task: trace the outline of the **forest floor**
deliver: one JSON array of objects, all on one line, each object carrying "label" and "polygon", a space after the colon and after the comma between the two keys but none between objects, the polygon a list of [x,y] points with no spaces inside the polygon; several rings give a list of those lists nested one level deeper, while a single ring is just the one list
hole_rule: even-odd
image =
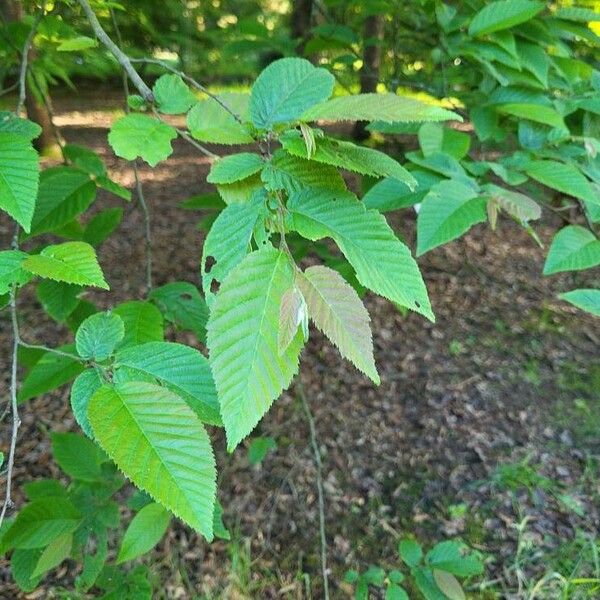
[{"label": "forest floor", "polygon": [[[555,299],[558,292],[576,287],[577,274],[542,278],[543,252],[527,234],[505,218],[496,232],[478,225],[461,240],[430,252],[419,260],[437,318],[435,325],[412,313],[404,317],[389,303],[370,294],[365,299],[373,321],[375,352],[382,383],[376,388],[314,330],[301,358],[301,387],[293,386],[274,405],[253,435],[273,437],[277,445],[259,465],[250,466],[246,446],[228,456],[221,431],[213,431],[219,469],[219,494],[233,541],[207,544],[181,524],[175,524],[155,551],[143,559],[156,575],[156,598],[322,598],[316,477],[308,425],[299,396],[303,393],[313,412],[323,461],[330,587],[333,598],[351,598],[350,586],[342,582],[345,571],[376,565],[401,568],[396,549],[399,537],[415,537],[427,547],[438,541],[459,538],[482,553],[487,565],[485,576],[468,583],[471,598],[561,598],[561,578],[599,577],[600,479],[600,322]],[[205,181],[209,162],[179,140],[173,158],[154,169],[143,166],[140,173],[152,216],[155,285],[183,279],[199,285],[199,258],[205,233],[196,226],[202,215],[179,209],[179,201],[210,190]],[[125,205],[125,218],[119,230],[100,248],[100,261],[113,291],[92,293],[92,299],[101,307],[144,296],[144,244],[142,219],[137,206],[100,192],[94,209]],[[21,485],[34,478],[60,476],[50,457],[48,430],[76,430],[66,388],[23,405],[15,481],[18,501],[22,501]],[[99,94],[95,97],[66,98],[56,103],[57,121],[67,141],[92,147],[104,157],[115,180],[132,187],[131,165],[116,158],[107,146],[106,135],[119,101]],[[68,341],[70,333],[42,316],[33,294],[24,293],[20,309],[24,338],[52,345]],[[55,571],[43,589],[27,598],[53,598],[53,586],[68,585],[76,571],[69,563]],[[392,223],[412,245],[415,227],[413,212],[406,211]],[[0,598],[20,598],[9,582],[7,563],[0,559]],[[0,319],[1,363],[7,365],[10,326],[4,313]],[[535,227],[546,245],[559,222],[553,220]],[[578,586],[565,598],[592,597],[587,586]],[[9,222],[0,220],[3,243],[8,239]],[[3,368],[2,383],[7,385],[9,369]],[[193,345],[192,336],[177,335]]]}]

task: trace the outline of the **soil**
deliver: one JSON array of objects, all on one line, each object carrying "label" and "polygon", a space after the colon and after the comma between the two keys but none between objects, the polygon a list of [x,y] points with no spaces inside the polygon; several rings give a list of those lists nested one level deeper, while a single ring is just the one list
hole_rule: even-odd
[{"label": "soil", "polygon": [[[486,578],[503,598],[519,598],[517,573],[511,569],[520,539],[516,526],[527,515],[528,538],[540,551],[550,553],[582,531],[596,537],[600,523],[597,469],[593,460],[600,452],[598,387],[600,323],[556,299],[557,293],[577,286],[579,274],[542,278],[544,251],[517,225],[504,218],[496,232],[479,225],[459,241],[428,253],[419,260],[437,318],[435,325],[414,314],[403,315],[385,300],[368,294],[365,300],[373,321],[375,351],[382,382],[375,388],[315,330],[302,356],[300,382],[277,401],[254,433],[276,438],[278,446],[259,466],[250,467],[244,447],[226,455],[222,432],[213,432],[219,468],[219,494],[235,543],[207,543],[176,522],[156,551],[145,560],[157,574],[157,598],[192,598],[196,594],[225,598],[322,598],[316,474],[307,421],[298,395],[304,394],[313,411],[323,462],[331,597],[349,598],[349,587],[341,582],[345,570],[375,564],[398,566],[396,547],[399,536],[415,536],[426,544],[460,536],[487,556]],[[195,226],[202,215],[177,208],[180,200],[211,190],[205,179],[210,162],[183,141],[176,141],[174,156],[154,169],[141,167],[144,191],[151,210],[155,285],[182,279],[199,285],[199,258],[205,233]],[[36,477],[61,477],[49,454],[49,430],[77,430],[68,403],[67,387],[22,405],[15,478],[17,506],[23,502],[22,485]],[[144,296],[144,245],[142,217],[136,203],[125,204],[125,218],[118,232],[100,248],[100,261],[113,291],[89,294],[101,308]],[[66,140],[91,147],[103,156],[114,179],[132,188],[132,166],[114,156],[105,139],[120,99],[100,96],[62,99],[56,103],[57,121]],[[581,517],[557,500],[551,489],[503,488],[494,478],[499,464],[513,464],[524,459],[579,504]],[[67,342],[71,334],[44,316],[32,292],[25,290],[19,298],[23,338],[51,345]],[[76,565],[67,562],[48,578],[43,589],[26,597],[51,598],[52,585],[68,586],[76,573]],[[416,222],[410,210],[392,218],[393,225],[412,245]],[[8,562],[0,559],[0,598],[22,598],[10,582]],[[2,365],[8,365],[10,326],[5,310],[0,318]],[[535,228],[546,246],[560,221],[552,215]],[[520,577],[536,578],[545,574],[545,562],[533,560]],[[101,191],[93,210],[125,203]],[[11,223],[2,215],[0,225],[4,248],[8,245]],[[10,373],[5,366],[0,375],[5,397]],[[249,569],[240,568],[240,556],[249,553]],[[8,419],[4,420],[1,446],[6,446]],[[196,343],[189,334],[177,334],[185,343]]]}]

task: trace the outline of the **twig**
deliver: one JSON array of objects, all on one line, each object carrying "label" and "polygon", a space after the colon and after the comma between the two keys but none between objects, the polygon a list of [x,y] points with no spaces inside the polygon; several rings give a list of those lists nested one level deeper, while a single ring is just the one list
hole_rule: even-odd
[{"label": "twig", "polygon": [[[153,285],[152,276],[152,269],[153,259],[151,230],[150,213],[145,198],[141,181],[139,174],[137,159],[132,162],[135,183],[136,197],[140,206],[143,215],[146,257],[146,286],[148,294],[152,289]],[[130,109],[127,101],[129,96],[129,87],[126,69],[122,68],[122,80],[123,90],[125,97],[125,111],[129,113]],[[122,37],[114,9],[110,6],[110,12],[115,34],[120,45],[122,45]]]},{"label": "twig", "polygon": [[6,95],[7,94],[19,88],[19,83],[18,81],[13,84],[12,85],[1,90],[0,91],[0,96]]},{"label": "twig", "polygon": [[327,545],[325,521],[324,493],[323,482],[323,473],[321,455],[317,440],[316,431],[314,420],[309,404],[304,393],[303,386],[299,380],[296,385],[297,392],[303,406],[309,426],[310,436],[310,440],[314,456],[317,477],[316,479],[318,495],[319,523],[321,554],[321,566],[323,582],[323,596],[324,600],[329,600],[328,572],[327,565]]},{"label": "twig", "polygon": [[95,34],[104,46],[108,49],[128,75],[134,85],[146,101],[151,103],[154,99],[153,93],[139,75],[133,66],[129,57],[115,44],[102,27],[88,1],[89,0],[77,0],[82,8]]},{"label": "twig", "polygon": [[140,63],[157,65],[179,76],[194,87],[214,100],[240,124],[243,122],[238,114],[236,113],[216,95],[211,92],[203,85],[190,76],[165,62],[159,59],[141,58],[132,58],[129,60],[133,63]]},{"label": "twig", "polygon": [[18,117],[21,114],[26,100],[26,80],[28,65],[28,58],[35,34],[39,24],[45,13],[45,9],[43,5],[36,16],[23,46],[21,54],[21,60],[19,74],[19,94],[17,106],[15,111]]},{"label": "twig", "polygon": [[220,158],[219,155],[212,152],[205,147],[200,144],[196,141],[190,136],[189,136],[187,132],[180,129],[176,128],[176,130],[180,137],[197,149],[206,156],[212,159],[216,159]]}]

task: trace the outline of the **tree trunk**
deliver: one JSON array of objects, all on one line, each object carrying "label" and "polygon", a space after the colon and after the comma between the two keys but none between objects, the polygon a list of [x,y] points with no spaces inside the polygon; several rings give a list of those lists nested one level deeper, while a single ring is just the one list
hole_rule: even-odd
[{"label": "tree trunk", "polygon": [[[385,23],[383,17],[379,15],[372,15],[367,17],[364,24],[363,35],[364,50],[363,53],[363,64],[360,75],[360,88],[361,93],[371,93],[376,92],[379,81],[382,51],[381,44],[376,43],[384,39],[384,27]],[[356,123],[353,132],[354,139],[360,141],[367,139],[370,135],[366,128],[367,122],[360,121]]]},{"label": "tree trunk", "polygon": [[293,4],[293,8],[291,16],[291,31],[292,37],[297,43],[297,50],[298,54],[303,54],[305,45],[308,40],[312,20],[313,0],[294,0]]}]

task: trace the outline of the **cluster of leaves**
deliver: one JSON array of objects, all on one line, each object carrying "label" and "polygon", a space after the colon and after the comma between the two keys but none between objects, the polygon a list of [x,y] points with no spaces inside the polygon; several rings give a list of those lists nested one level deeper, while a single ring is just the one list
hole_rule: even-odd
[{"label": "cluster of leaves", "polygon": [[483,574],[483,564],[479,555],[459,541],[447,541],[438,543],[424,555],[421,545],[414,540],[404,539],[399,542],[398,551],[400,558],[410,570],[410,582],[402,571],[395,569],[386,572],[382,567],[372,566],[362,573],[354,570],[347,571],[344,581],[355,586],[355,600],[368,600],[370,586],[377,588],[385,587],[385,600],[408,600],[409,597],[405,589],[407,583],[411,583],[422,595],[427,600],[466,600],[466,595],[459,580]]}]

